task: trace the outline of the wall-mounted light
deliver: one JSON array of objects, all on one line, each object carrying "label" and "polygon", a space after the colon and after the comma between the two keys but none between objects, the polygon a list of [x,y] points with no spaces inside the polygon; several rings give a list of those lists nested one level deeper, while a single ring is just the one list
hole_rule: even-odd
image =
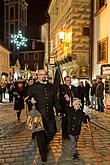
[{"label": "wall-mounted light", "polygon": [[64,41],[65,36],[65,32],[64,31],[60,31],[59,34],[59,39],[62,44]]},{"label": "wall-mounted light", "polygon": [[62,45],[63,43],[63,46],[68,47],[69,47],[69,43],[71,42],[67,39],[67,33],[63,31],[60,31],[59,34],[59,40]]}]

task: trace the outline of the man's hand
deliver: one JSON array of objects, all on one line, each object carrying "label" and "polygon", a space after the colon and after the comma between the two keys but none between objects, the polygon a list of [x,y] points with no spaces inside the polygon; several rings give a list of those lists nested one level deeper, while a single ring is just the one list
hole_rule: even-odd
[{"label": "man's hand", "polygon": [[31,103],[33,104],[37,103],[36,102],[34,98],[31,98]]},{"label": "man's hand", "polygon": [[66,100],[66,101],[70,101],[70,97],[66,94],[64,96]]}]

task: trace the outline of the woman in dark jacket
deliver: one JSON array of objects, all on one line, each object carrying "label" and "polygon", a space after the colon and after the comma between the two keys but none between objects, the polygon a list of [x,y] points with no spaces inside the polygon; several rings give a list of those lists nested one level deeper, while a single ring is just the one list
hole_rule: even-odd
[{"label": "woman in dark jacket", "polygon": [[71,147],[72,159],[77,159],[78,157],[76,150],[77,142],[78,139],[81,131],[81,126],[82,122],[87,123],[87,118],[89,122],[90,120],[90,119],[88,115],[80,109],[80,100],[76,99],[73,103],[73,107],[71,107],[71,108],[68,113],[69,113],[68,116],[68,123],[67,130],[69,131],[67,131],[71,140]]},{"label": "woman in dark jacket", "polygon": [[15,87],[13,95],[14,95],[15,99],[14,106],[14,110],[16,110],[17,114],[18,124],[20,121],[21,110],[24,109],[24,87],[22,83],[23,82],[17,82],[16,84],[15,82]]}]

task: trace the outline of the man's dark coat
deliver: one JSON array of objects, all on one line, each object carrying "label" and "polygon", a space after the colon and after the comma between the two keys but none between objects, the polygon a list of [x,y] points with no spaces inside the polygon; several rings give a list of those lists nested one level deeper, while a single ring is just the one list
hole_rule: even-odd
[{"label": "man's dark coat", "polygon": [[45,130],[47,131],[47,135],[49,139],[50,140],[51,140],[53,136],[56,131],[56,125],[55,123],[54,108],[53,108],[54,106],[57,112],[60,107],[57,101],[57,98],[55,98],[54,89],[54,88],[53,84],[52,84],[48,82],[47,84],[43,84],[39,82],[36,82],[36,83],[30,86],[29,89],[28,93],[29,99],[30,101],[32,97],[36,100],[36,108],[42,115],[43,122]]}]

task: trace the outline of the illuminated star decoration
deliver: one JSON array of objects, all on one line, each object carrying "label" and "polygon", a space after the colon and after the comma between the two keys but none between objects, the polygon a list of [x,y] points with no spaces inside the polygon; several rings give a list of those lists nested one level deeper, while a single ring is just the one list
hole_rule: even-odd
[{"label": "illuminated star decoration", "polygon": [[22,46],[26,47],[27,38],[23,37],[22,33],[21,32],[20,30],[18,33],[18,34],[11,35],[11,43],[17,44],[16,45],[17,49],[18,49]]}]

